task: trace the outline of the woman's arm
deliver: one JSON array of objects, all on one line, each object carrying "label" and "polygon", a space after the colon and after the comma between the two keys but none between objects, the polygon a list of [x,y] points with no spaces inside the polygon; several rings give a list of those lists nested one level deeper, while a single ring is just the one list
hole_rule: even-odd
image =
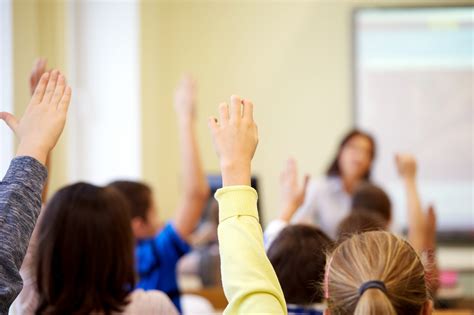
[{"label": "woman's arm", "polygon": [[225,314],[287,314],[284,296],[276,275],[271,264],[266,256],[263,244],[262,232],[259,224],[256,203],[258,194],[250,186],[251,163],[258,141],[258,135],[257,128],[253,120],[253,103],[232,95],[230,107],[224,103],[219,105],[220,117],[219,121],[211,116],[209,123],[213,138],[215,147],[219,157],[222,174],[223,186],[215,195],[219,203],[219,225],[218,232],[220,248],[222,280],[225,294],[229,302]]}]

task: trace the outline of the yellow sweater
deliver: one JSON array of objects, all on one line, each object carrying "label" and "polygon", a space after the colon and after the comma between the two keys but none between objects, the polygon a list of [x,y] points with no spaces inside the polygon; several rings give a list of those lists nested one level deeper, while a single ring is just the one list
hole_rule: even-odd
[{"label": "yellow sweater", "polygon": [[257,192],[249,186],[229,186],[218,190],[215,195],[219,205],[219,220],[218,235],[220,247],[222,281],[225,295],[229,303],[224,314],[276,314],[288,314],[283,293],[275,272],[266,255],[263,243],[263,238],[257,210]]}]

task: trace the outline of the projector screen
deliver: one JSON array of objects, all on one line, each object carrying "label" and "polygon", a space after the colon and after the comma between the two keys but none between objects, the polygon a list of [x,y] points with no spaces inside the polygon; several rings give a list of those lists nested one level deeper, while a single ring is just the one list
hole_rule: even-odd
[{"label": "projector screen", "polygon": [[474,233],[473,186],[473,92],[474,7],[440,7],[440,8],[360,9],[354,12],[354,80],[355,122],[357,126],[372,133],[377,140],[377,153],[374,175],[374,180],[388,191],[393,203],[395,228],[406,228],[406,212],[404,190],[395,168],[394,157],[395,152],[412,152],[418,160],[418,184],[424,208],[433,203],[438,215],[438,230],[450,232],[460,231]]}]

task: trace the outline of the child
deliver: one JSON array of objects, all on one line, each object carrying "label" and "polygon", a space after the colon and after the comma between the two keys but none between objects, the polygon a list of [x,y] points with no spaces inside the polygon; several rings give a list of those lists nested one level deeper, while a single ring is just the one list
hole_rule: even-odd
[{"label": "child", "polygon": [[332,242],[326,234],[316,227],[301,224],[289,225],[291,218],[304,201],[306,188],[310,176],[305,176],[303,184],[299,185],[297,181],[298,178],[296,160],[289,159],[280,177],[282,211],[277,219],[270,222],[264,234],[265,244],[267,248],[267,255],[275,270],[284,293],[289,314],[304,314],[313,315],[322,314],[325,308],[323,301],[323,295],[319,285],[323,281],[326,253],[332,246]]},{"label": "child", "polygon": [[351,212],[368,212],[377,214],[385,223],[385,228],[388,229],[390,225],[392,219],[392,215],[391,204],[390,199],[383,189],[374,184],[367,182],[361,182],[356,188],[353,195],[351,203]]},{"label": "child", "polygon": [[355,235],[340,244],[327,259],[325,283],[325,294],[328,301],[329,314],[353,314],[357,315],[376,314],[385,314],[426,315],[432,313],[432,305],[425,282],[425,274],[423,265],[415,250],[405,241],[387,232],[369,232]]},{"label": "child", "polygon": [[283,290],[289,314],[322,315],[325,309],[324,296],[320,286],[324,278],[324,270],[326,262],[326,254],[331,248],[333,243],[326,234],[317,228],[309,225],[302,225],[298,224],[288,226],[282,230],[273,242],[267,251],[267,255],[275,270]]},{"label": "child", "polygon": [[41,214],[37,228],[34,232],[22,270],[25,286],[16,303],[16,309],[19,314],[118,314],[177,314],[177,310],[166,295],[158,291],[133,290],[135,282],[133,251],[134,243],[127,204],[120,193],[112,188],[104,188],[85,183],[79,183],[62,188],[51,199]]},{"label": "child", "polygon": [[180,294],[177,281],[176,266],[179,259],[190,250],[188,239],[201,217],[202,211],[209,196],[209,188],[201,165],[194,128],[196,95],[195,83],[189,78],[184,78],[177,89],[175,96],[175,108],[178,116],[181,156],[181,163],[183,178],[183,189],[180,202],[173,221],[168,223],[158,232],[159,223],[156,211],[156,204],[150,187],[142,183],[126,181],[111,182],[110,186],[115,188],[124,194],[130,205],[132,230],[137,242],[135,253],[139,278],[138,287],[146,290],[157,289],[166,293],[174,303],[178,310],[181,311]]},{"label": "child", "polygon": [[337,235],[338,243],[350,237],[354,234],[362,233],[370,231],[382,231],[387,229],[387,223],[382,216],[375,212],[364,210],[366,211],[353,211],[338,225]]},{"label": "child", "polygon": [[19,120],[9,113],[1,112],[0,116],[18,137],[19,141],[16,158],[13,159],[4,178],[0,183],[0,309],[0,313],[6,314],[10,305],[21,290],[22,282],[19,272],[41,205],[41,194],[47,175],[45,165],[48,154],[56,144],[64,127],[71,97],[71,88],[66,85],[64,76],[56,70],[51,73],[46,73],[42,75],[23,117]]},{"label": "child", "polygon": [[219,204],[219,220],[218,235],[220,247],[222,281],[225,294],[229,303],[225,310],[225,314],[287,314],[287,308],[283,293],[274,270],[265,253],[261,228],[258,221],[257,202],[257,192],[250,187],[251,161],[255,152],[258,140],[257,128],[253,120],[253,104],[247,100],[242,100],[237,96],[232,96],[230,106],[222,102],[219,107],[220,118],[210,117],[208,122],[216,150],[219,157],[223,184],[223,188],[217,191],[215,196]]}]

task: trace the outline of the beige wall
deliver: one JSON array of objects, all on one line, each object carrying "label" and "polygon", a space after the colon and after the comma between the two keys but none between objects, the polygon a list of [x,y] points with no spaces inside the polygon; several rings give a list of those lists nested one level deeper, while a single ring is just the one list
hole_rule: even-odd
[{"label": "beige wall", "polygon": [[[39,56],[47,56],[49,68],[59,68],[67,75],[66,50],[66,15],[64,2],[58,1],[44,1],[22,0],[13,2],[13,29],[14,95],[14,112],[17,116],[21,116],[29,101],[29,77],[34,60]],[[67,130],[62,136],[52,155],[52,169],[50,173],[50,194],[67,182],[67,152],[66,148],[67,136]]]},{"label": "beige wall", "polygon": [[[199,80],[198,138],[202,149],[205,168],[208,172],[218,172],[218,165],[206,125],[207,117],[216,113],[216,105],[234,93],[253,99],[260,132],[260,143],[254,162],[254,172],[261,178],[261,195],[265,221],[274,217],[278,210],[278,176],[285,159],[291,155],[298,159],[301,170],[316,176],[322,173],[333,153],[338,139],[351,126],[351,13],[353,8],[362,4],[378,5],[423,4],[452,4],[460,1],[329,1],[271,1],[267,0],[243,1],[151,1],[141,0],[141,31],[143,167],[143,178],[155,187],[163,218],[171,217],[178,198],[178,154],[176,128],[172,106],[172,91],[182,72],[189,71]],[[50,66],[67,70],[67,16],[64,1],[46,1],[23,0],[13,1],[14,33],[15,113],[22,113],[28,100],[27,80],[35,56],[48,56]],[[66,144],[67,135],[63,135],[60,145],[55,149],[51,187],[53,191],[68,182]]]},{"label": "beige wall", "polygon": [[[215,113],[217,104],[235,93],[253,100],[260,134],[260,142],[254,162],[254,171],[261,179],[261,195],[265,223],[276,216],[278,209],[278,176],[286,158],[293,155],[299,162],[300,169],[316,177],[322,173],[333,155],[338,139],[352,124],[351,87],[351,11],[359,4],[413,4],[413,1],[181,1],[142,1],[142,61],[143,111],[145,119],[143,127],[144,177],[157,188],[163,215],[170,216],[178,198],[176,130],[171,104],[173,86],[182,72],[190,71],[199,80],[199,123],[198,134],[204,158],[205,169],[210,172],[218,171],[218,166],[207,129],[206,118]],[[436,2],[416,1],[423,4]],[[435,3],[450,3],[444,0]]]}]

